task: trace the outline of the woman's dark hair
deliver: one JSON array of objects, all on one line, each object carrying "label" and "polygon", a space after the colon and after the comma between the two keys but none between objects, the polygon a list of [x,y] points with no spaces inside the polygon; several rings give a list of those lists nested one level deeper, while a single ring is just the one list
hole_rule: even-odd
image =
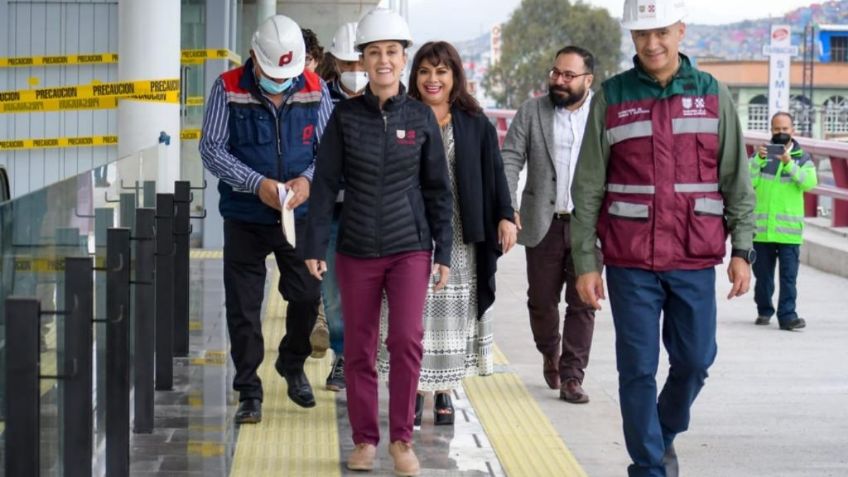
[{"label": "woman's dark hair", "polygon": [[422,99],[420,91],[418,91],[417,82],[418,70],[425,59],[434,66],[445,65],[450,69],[453,75],[453,87],[448,100],[450,104],[465,112],[472,114],[483,113],[478,101],[467,91],[467,83],[461,59],[456,49],[449,43],[442,41],[424,43],[417,52],[413,60],[409,80],[409,95],[418,100]]},{"label": "woman's dark hair", "polygon": [[302,28],[301,30],[305,45],[305,52],[309,55],[317,62],[321,61],[323,57],[323,47],[321,46],[316,34],[311,30]]},{"label": "woman's dark hair", "polygon": [[330,83],[338,79],[340,76],[336,63],[335,57],[330,52],[325,52],[315,71],[325,82]]}]

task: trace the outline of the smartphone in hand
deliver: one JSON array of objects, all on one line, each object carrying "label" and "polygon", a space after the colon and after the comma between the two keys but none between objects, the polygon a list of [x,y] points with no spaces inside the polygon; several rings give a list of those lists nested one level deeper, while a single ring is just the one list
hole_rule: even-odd
[{"label": "smartphone in hand", "polygon": [[783,155],[786,151],[786,146],[781,144],[767,144],[766,147],[767,153],[767,157],[776,159]]}]

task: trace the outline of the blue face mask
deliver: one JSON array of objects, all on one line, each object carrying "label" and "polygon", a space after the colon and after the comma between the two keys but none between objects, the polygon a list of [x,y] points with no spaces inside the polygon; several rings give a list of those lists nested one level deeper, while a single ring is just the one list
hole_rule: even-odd
[{"label": "blue face mask", "polygon": [[284,92],[290,88],[293,82],[293,78],[289,78],[282,83],[278,83],[260,74],[259,85],[263,90],[269,94],[275,95],[280,94]]}]

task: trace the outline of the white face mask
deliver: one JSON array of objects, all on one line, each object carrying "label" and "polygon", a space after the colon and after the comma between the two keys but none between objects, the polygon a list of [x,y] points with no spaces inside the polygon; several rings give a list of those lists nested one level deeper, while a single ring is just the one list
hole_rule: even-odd
[{"label": "white face mask", "polygon": [[359,72],[354,71],[350,72],[343,72],[340,76],[340,82],[346,89],[355,93],[358,93],[364,89],[368,82],[368,76],[366,72]]}]

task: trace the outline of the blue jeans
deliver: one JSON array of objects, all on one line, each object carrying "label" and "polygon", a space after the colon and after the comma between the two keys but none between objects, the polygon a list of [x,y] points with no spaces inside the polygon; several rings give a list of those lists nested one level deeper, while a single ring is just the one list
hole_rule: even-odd
[{"label": "blue jeans", "polygon": [[336,274],[336,268],[335,264],[336,256],[336,247],[339,223],[339,214],[335,211],[331,225],[326,260],[327,270],[321,283],[324,309],[330,336],[330,346],[337,358],[343,356],[344,343],[343,324],[343,319],[339,289]]},{"label": "blue jeans", "polygon": [[796,307],[796,299],[797,295],[796,282],[799,266],[800,245],[759,242],[755,242],[754,246],[757,256],[756,260],[752,267],[756,280],[754,296],[759,316],[770,317],[776,313],[772,302],[775,287],[774,278],[776,262],[779,262],[779,280],[780,286],[778,298],[777,316],[779,323],[783,324],[797,318]]},{"label": "blue jeans", "polygon": [[[716,331],[715,268],[654,272],[646,270],[608,266],[607,273],[609,296],[616,334],[616,351],[621,409],[626,446],[633,463],[628,468],[629,477],[665,477],[665,471],[662,461],[665,451],[677,434],[687,430],[690,418],[690,408],[703,385],[717,352]],[[668,352],[670,365],[668,377],[658,399],[655,376],[658,367],[660,338]]]}]

